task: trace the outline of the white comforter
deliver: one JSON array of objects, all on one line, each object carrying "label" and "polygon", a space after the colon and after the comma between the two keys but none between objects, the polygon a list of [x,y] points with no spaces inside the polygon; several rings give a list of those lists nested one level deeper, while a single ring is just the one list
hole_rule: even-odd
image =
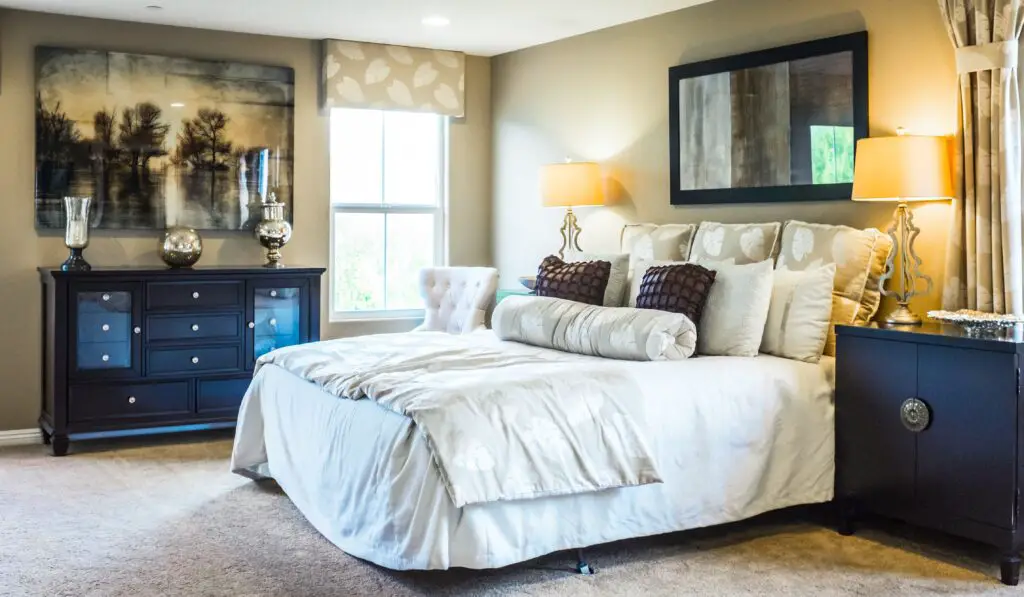
[{"label": "white comforter", "polygon": [[642,402],[635,399],[639,390],[631,376],[620,368],[554,351],[537,351],[519,343],[498,347],[479,334],[455,335],[439,332],[421,332],[340,339],[290,347],[264,355],[256,363],[257,371],[273,364],[313,383],[342,400],[369,400],[395,413],[410,417],[424,436],[435,467],[456,507],[477,503],[568,494],[661,482],[646,444]]},{"label": "white comforter", "polygon": [[490,568],[507,565],[555,551],[622,539],[719,524],[794,505],[829,501],[833,492],[833,455],[832,358],[813,365],[769,356],[751,357],[702,357],[684,361],[618,363],[632,374],[641,392],[653,454],[665,483],[564,496],[454,506],[433,464],[424,439],[410,420],[368,401],[340,400],[274,365],[265,366],[255,378],[242,406],[231,465],[233,470],[275,478],[303,514],[327,538],[348,553],[394,569]]}]

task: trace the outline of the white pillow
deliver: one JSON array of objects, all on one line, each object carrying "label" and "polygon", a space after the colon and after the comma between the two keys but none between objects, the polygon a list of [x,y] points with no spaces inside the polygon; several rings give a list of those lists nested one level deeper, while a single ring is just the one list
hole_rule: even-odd
[{"label": "white pillow", "polygon": [[626,253],[622,254],[593,254],[585,253],[580,255],[573,261],[607,261],[611,263],[611,269],[602,305],[608,307],[617,307],[622,306],[625,293],[627,289],[630,260],[630,255]]},{"label": "white pillow", "polygon": [[737,356],[756,356],[760,348],[771,302],[773,282],[773,265],[771,259],[755,263],[738,265],[704,259],[696,261],[700,265],[717,272],[698,328],[698,353],[706,355]]},{"label": "white pillow", "polygon": [[696,330],[692,321],[683,314],[647,309],[596,306],[552,297],[510,296],[499,303],[495,309],[492,320],[494,333],[501,339],[574,353],[615,359],[656,361],[685,359],[693,354],[696,344]]},{"label": "white pillow", "polygon": [[789,270],[783,267],[775,270],[770,308],[761,345],[761,352],[802,361],[815,363],[819,361],[825,346],[830,324],[832,307],[832,291],[836,270],[836,263],[800,271]]},{"label": "white pillow", "polygon": [[684,261],[641,259],[634,260],[633,274],[630,280],[630,285],[625,306],[632,307],[636,307],[637,299],[644,276],[649,268],[653,267],[669,265],[679,265],[688,263]]}]

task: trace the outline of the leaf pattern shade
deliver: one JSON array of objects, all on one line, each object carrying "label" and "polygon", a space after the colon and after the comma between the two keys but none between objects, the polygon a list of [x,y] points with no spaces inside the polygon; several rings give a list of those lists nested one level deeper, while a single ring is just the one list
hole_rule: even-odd
[{"label": "leaf pattern shade", "polygon": [[[948,244],[942,302],[944,310],[966,308],[1003,313],[1024,314],[1024,257],[1022,253],[1022,236],[1020,180],[1021,143],[1017,68],[1013,67],[959,73],[956,171],[954,182],[957,192]],[[980,46],[1019,39],[1024,23],[1022,0],[937,0],[954,48]]]},{"label": "leaf pattern shade", "polygon": [[325,40],[323,44],[322,87],[322,109],[338,107],[424,112],[457,117],[464,116],[465,55],[457,52],[349,41]]}]

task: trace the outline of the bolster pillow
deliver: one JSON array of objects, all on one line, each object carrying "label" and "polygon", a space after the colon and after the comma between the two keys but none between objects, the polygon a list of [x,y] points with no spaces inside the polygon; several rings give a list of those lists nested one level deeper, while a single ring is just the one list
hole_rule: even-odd
[{"label": "bolster pillow", "polygon": [[492,316],[492,327],[498,338],[572,353],[626,360],[682,360],[692,355],[696,345],[696,329],[692,321],[682,314],[646,309],[595,306],[557,298],[528,296],[509,296],[499,303]]}]

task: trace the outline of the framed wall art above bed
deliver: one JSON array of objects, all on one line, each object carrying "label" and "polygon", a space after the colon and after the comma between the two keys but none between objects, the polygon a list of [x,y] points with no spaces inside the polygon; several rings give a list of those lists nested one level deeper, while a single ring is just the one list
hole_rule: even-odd
[{"label": "framed wall art above bed", "polygon": [[855,142],[868,134],[867,32],[851,34],[673,67],[669,71],[671,182],[671,204],[676,205],[722,203],[781,202],[851,199]]}]

